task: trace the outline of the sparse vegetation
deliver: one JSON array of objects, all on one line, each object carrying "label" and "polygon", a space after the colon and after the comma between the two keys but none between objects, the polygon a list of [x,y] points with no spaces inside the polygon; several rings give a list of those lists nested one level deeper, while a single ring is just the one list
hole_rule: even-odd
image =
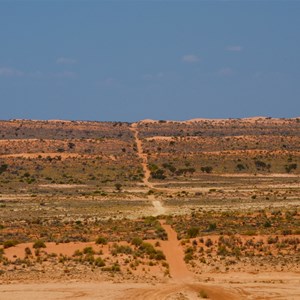
[{"label": "sparse vegetation", "polygon": [[[0,274],[6,274],[2,278],[12,278],[36,269],[37,276],[59,278],[78,278],[80,272],[90,278],[104,277],[118,281],[123,279],[144,278],[153,282],[172,277],[172,268],[163,250],[168,242],[168,236],[162,224],[166,221],[176,231],[179,242],[184,251],[183,259],[191,272],[242,272],[243,268],[255,272],[262,270],[286,270],[299,271],[298,257],[299,247],[299,212],[298,203],[300,192],[298,181],[300,157],[299,153],[299,122],[288,120],[277,126],[267,120],[253,124],[239,120],[229,120],[219,123],[208,120],[197,122],[182,123],[170,122],[143,122],[136,124],[142,148],[134,136],[131,124],[116,122],[107,123],[87,122],[66,124],[46,122],[16,121],[0,122],[0,128],[5,136],[1,145],[0,178],[1,191],[0,196],[1,231],[0,240]],[[152,217],[154,201],[159,201],[166,210],[165,216]],[[9,127],[17,126],[20,140],[15,140],[15,131]],[[72,253],[64,250],[69,247],[76,247]],[[208,298],[199,291],[199,297]],[[144,169],[149,168],[150,176]]]},{"label": "sparse vegetation", "polygon": [[4,249],[16,246],[18,243],[18,241],[14,240],[8,240],[4,242],[3,245]]},{"label": "sparse vegetation", "polygon": [[46,248],[46,246],[44,242],[40,240],[38,240],[34,242],[33,247],[35,249]]}]

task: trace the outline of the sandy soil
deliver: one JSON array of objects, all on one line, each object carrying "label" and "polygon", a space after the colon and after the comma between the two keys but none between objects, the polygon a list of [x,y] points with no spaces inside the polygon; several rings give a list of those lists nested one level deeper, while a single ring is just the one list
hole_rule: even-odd
[{"label": "sandy soil", "polygon": [[80,184],[40,184],[39,187],[44,188],[48,188],[52,189],[59,188],[63,189],[74,188],[82,188],[87,186],[88,185]]},{"label": "sandy soil", "polygon": [[183,260],[184,252],[177,239],[177,235],[171,226],[161,223],[168,235],[168,241],[161,241],[161,247],[166,256],[170,269],[170,279],[165,278],[166,282],[162,284],[128,283],[94,282],[77,282],[55,283],[28,283],[30,284],[19,283],[10,285],[4,284],[0,287],[0,300],[16,300],[20,299],[25,300],[33,300],[42,298],[45,300],[62,299],[149,299],[153,300],[168,299],[199,299],[199,293],[204,292],[211,299],[239,299],[239,292],[235,290],[229,291],[225,288],[204,284],[196,283],[192,273],[189,272],[186,265]]},{"label": "sandy soil", "polygon": [[154,207],[155,211],[156,212],[152,215],[157,216],[162,215],[166,213],[166,210],[164,206],[163,208],[161,201],[157,200],[153,200],[152,203]]},{"label": "sandy soil", "polygon": [[[223,300],[233,300],[244,299],[252,300],[273,299],[277,300],[290,299],[300,299],[300,274],[283,272],[257,273],[249,273],[245,272],[241,273],[234,272],[220,273],[204,273],[200,275],[196,275],[188,270],[187,266],[184,261],[184,254],[183,249],[180,243],[177,239],[177,235],[170,225],[165,224],[165,222],[161,221],[162,227],[166,230],[168,237],[168,241],[160,241],[161,248],[165,255],[169,266],[170,278],[166,277],[164,283],[145,283],[141,281],[135,282],[120,282],[114,279],[114,282],[106,281],[100,281],[86,282],[83,280],[70,280],[65,282],[29,283],[19,282],[0,285],[0,300],[34,300],[42,299],[46,300],[87,299],[140,299],[159,300],[163,299],[170,300],[201,299],[203,295],[207,295],[208,299]],[[65,252],[69,255],[74,252],[75,248],[82,248],[90,243],[70,243],[67,247],[63,244],[57,245],[53,244],[47,246],[55,251]],[[160,202],[156,200],[153,195],[149,195],[153,198],[153,205],[157,208],[157,213],[164,208]],[[20,254],[24,252],[25,244],[13,248],[20,248]]]},{"label": "sandy soil", "polygon": [[[110,281],[86,281],[84,274],[81,279],[71,280],[66,278],[64,282],[35,282],[27,283],[20,281],[13,281],[9,284],[0,284],[0,300],[33,300],[38,299],[51,300],[80,299],[164,299],[172,300],[201,299],[205,293],[209,299],[224,300],[246,299],[250,300],[275,299],[300,299],[300,274],[284,272],[255,273],[243,272],[209,273],[203,272],[197,275],[189,271],[184,261],[184,252],[175,232],[171,226],[161,222],[168,235],[168,241],[160,241],[160,246],[166,257],[169,268],[170,277],[166,277],[163,283],[153,280],[153,283],[146,283],[141,280],[134,282],[118,282],[119,278],[115,278]],[[130,128],[134,136],[137,147],[137,154],[141,162],[144,174],[143,183],[145,189],[152,189],[160,184],[153,184],[150,180],[151,175],[148,166],[147,156],[143,150],[143,144],[140,138],[137,123],[133,123]],[[96,246],[92,243],[78,243],[60,244],[48,243],[46,251],[71,255],[77,249],[82,249],[87,246],[93,246],[97,250],[103,250],[104,254],[108,253],[107,246]],[[167,212],[161,201],[153,195],[149,195],[148,199],[153,205],[153,215],[157,216]],[[17,256],[22,257],[25,247],[30,244],[21,244],[5,251],[7,255],[11,260],[18,251]],[[289,176],[298,177],[300,175],[272,174],[270,175],[257,175],[263,177],[285,177]],[[76,185],[43,185],[50,188],[57,187],[68,188]],[[255,122],[265,117],[244,118],[248,122]],[[28,153],[28,159],[39,155],[47,156],[50,154]],[[281,185],[286,188],[298,188],[298,182],[292,185]],[[193,191],[206,191],[210,188],[188,188]],[[163,188],[159,189],[173,192],[182,190],[180,188],[174,189]],[[183,123],[191,123],[200,121],[204,119],[193,119]],[[159,121],[145,120],[140,123],[153,123]],[[58,154],[66,158],[74,154]],[[239,174],[227,174],[223,176],[242,176]],[[110,160],[115,161],[117,157],[110,155]],[[288,201],[279,205],[289,205]],[[156,137],[156,139],[167,139],[164,137]],[[20,155],[24,158],[24,154],[17,154],[13,157]],[[226,120],[209,120],[217,122]],[[246,153],[255,153],[250,150]],[[172,211],[168,207],[168,212]],[[62,122],[58,120],[53,122]]]},{"label": "sandy soil", "polygon": [[184,261],[184,253],[182,247],[181,247],[177,238],[177,233],[173,230],[171,226],[161,222],[162,227],[164,228],[167,233],[168,237],[168,241],[161,241],[161,246],[163,251],[166,256],[167,262],[169,263],[170,271],[171,278],[178,281],[183,281],[185,282],[193,280],[193,275],[188,270],[186,265]]},{"label": "sandy soil", "polygon": [[289,299],[294,300],[300,299],[299,279],[299,275],[292,274],[272,273],[255,275],[243,273],[244,274],[210,274],[212,277],[197,281],[181,282],[171,280],[163,284],[131,283],[91,282],[80,282],[76,281],[45,283],[32,283],[28,284],[22,283],[0,285],[0,300],[53,300],[80,299],[84,300],[89,299],[155,299],[160,300],[164,299],[171,300],[200,299],[199,293],[204,291],[208,295],[209,299],[222,300],[281,300]]},{"label": "sandy soil", "polygon": [[190,299],[200,299],[198,295],[200,291],[205,291],[209,295],[210,299],[229,300],[241,299],[237,291],[227,291],[226,289],[202,284],[202,285],[193,283],[189,284],[179,283],[175,283],[157,284],[153,285],[140,283],[122,283],[100,282],[70,282],[66,283],[25,284],[7,285],[0,286],[0,300],[36,300],[40,299],[47,300],[84,299],[105,299],[109,300],[114,299],[141,299],[158,300],[167,299],[171,300]]}]

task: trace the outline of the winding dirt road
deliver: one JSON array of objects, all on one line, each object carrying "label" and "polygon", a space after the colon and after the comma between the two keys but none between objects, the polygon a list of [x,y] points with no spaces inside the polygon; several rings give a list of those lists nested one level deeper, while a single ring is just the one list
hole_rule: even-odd
[{"label": "winding dirt road", "polygon": [[[136,145],[137,145],[137,154],[141,161],[141,163],[143,170],[144,176],[143,181],[144,185],[150,189],[154,189],[154,185],[150,182],[151,173],[148,166],[148,160],[147,155],[143,150],[143,145],[141,140],[139,137],[138,127],[138,123],[133,123],[130,128],[134,136]],[[155,210],[153,214],[155,216],[165,214],[166,210],[163,206],[162,202],[157,199],[156,199],[154,195],[149,195],[148,198],[152,203],[153,206]]]},{"label": "winding dirt road", "polygon": [[[222,277],[228,276],[228,274],[217,274],[220,278],[213,283],[205,283],[205,280],[196,279],[188,269],[184,261],[184,252],[176,233],[174,229],[164,221],[160,221],[168,236],[168,240],[164,241],[160,241],[161,248],[166,257],[166,260],[169,265],[170,278],[166,278],[164,283],[116,283],[104,281],[98,282],[74,282],[30,283],[0,284],[0,300],[36,300],[40,299],[47,300],[59,300],[76,299],[85,300],[98,299],[115,300],[119,299],[152,300],[173,300],[202,299],[206,294],[209,299],[220,300],[232,300],[245,299],[249,300],[274,299],[300,299],[297,290],[299,285],[298,280],[294,282],[288,278],[289,286],[284,284],[271,285],[265,281],[258,283],[256,278],[252,278],[250,284],[247,277],[243,279],[234,278],[231,284],[228,278],[226,283]],[[140,159],[144,174],[143,183],[146,188],[153,189],[154,185],[150,181],[151,173],[148,167],[148,160],[147,155],[143,150],[143,141],[139,138],[138,123],[133,123],[130,128],[133,134],[137,147],[137,154]],[[147,197],[152,203],[155,211],[152,215],[161,215],[167,212],[161,201],[152,194]]]},{"label": "winding dirt road", "polygon": [[151,173],[148,167],[148,163],[147,154],[144,153],[143,148],[142,142],[140,138],[139,139],[139,134],[137,126],[138,126],[138,123],[132,123],[130,129],[133,133],[137,147],[137,154],[140,159],[141,159],[142,169],[143,167],[144,176],[143,181],[144,185],[151,189],[153,188],[153,184],[149,181],[151,174]]}]

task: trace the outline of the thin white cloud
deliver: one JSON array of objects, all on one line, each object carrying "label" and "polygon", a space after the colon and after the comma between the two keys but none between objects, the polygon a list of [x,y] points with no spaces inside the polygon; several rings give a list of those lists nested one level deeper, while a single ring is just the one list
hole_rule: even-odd
[{"label": "thin white cloud", "polygon": [[21,71],[17,69],[9,67],[0,67],[0,76],[5,77],[20,77],[24,75],[24,72]]},{"label": "thin white cloud", "polygon": [[160,72],[156,74],[146,74],[141,77],[145,80],[156,80],[161,79],[166,76],[165,75],[163,72]]},{"label": "thin white cloud", "polygon": [[161,72],[153,73],[155,74],[147,73],[141,76],[142,79],[146,81],[153,82],[173,81],[175,81],[179,79],[179,75],[175,72],[167,71],[164,72],[160,71]]},{"label": "thin white cloud", "polygon": [[29,72],[27,75],[32,78],[36,78],[39,79],[44,77],[44,74],[40,71],[35,71],[33,72]]},{"label": "thin white cloud", "polygon": [[187,54],[183,56],[182,59],[184,62],[191,63],[196,63],[200,61],[200,59],[197,55],[191,54]]},{"label": "thin white cloud", "polygon": [[76,64],[77,62],[78,61],[72,58],[63,57],[59,57],[58,59],[57,57],[56,63],[59,64],[68,64],[66,65]]},{"label": "thin white cloud", "polygon": [[230,45],[232,46],[227,46],[226,49],[227,51],[234,52],[239,52],[243,50],[243,47],[239,45]]},{"label": "thin white cloud", "polygon": [[53,74],[54,77],[59,78],[73,79],[77,77],[77,74],[74,72],[68,71],[65,71],[61,72]]},{"label": "thin white cloud", "polygon": [[0,77],[14,78],[19,77],[36,79],[40,79],[45,78],[45,79],[50,78],[58,78],[73,79],[77,77],[77,73],[70,71],[66,70],[61,72],[53,73],[44,73],[40,71],[30,71],[26,72],[21,70],[9,67],[0,67]]},{"label": "thin white cloud", "polygon": [[101,79],[96,82],[96,85],[99,87],[104,88],[102,87],[109,88],[118,88],[122,87],[122,86],[121,82],[117,79],[112,77],[108,77]]},{"label": "thin white cloud", "polygon": [[226,68],[222,68],[218,71],[218,75],[223,76],[231,76],[235,73],[234,72],[231,68],[227,67]]}]

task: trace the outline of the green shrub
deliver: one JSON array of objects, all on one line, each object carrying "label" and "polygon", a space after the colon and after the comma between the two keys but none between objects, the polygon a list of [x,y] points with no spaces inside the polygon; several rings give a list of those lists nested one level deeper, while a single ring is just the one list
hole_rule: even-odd
[{"label": "green shrub", "polygon": [[239,164],[236,165],[236,169],[239,171],[241,171],[245,169],[245,166],[244,165],[239,163]]},{"label": "green shrub", "polygon": [[126,245],[120,245],[114,244],[113,247],[112,252],[111,250],[112,255],[116,255],[120,253],[127,254],[132,254],[133,252],[132,248],[130,246]]},{"label": "green shrub", "polygon": [[271,166],[270,164],[266,164],[265,162],[258,160],[256,162],[255,160],[255,165],[257,170],[264,170],[262,171],[266,170],[270,170]]},{"label": "green shrub", "polygon": [[95,254],[95,252],[92,247],[86,247],[83,249],[83,253],[86,254],[91,254],[91,255]]},{"label": "green shrub", "polygon": [[288,229],[284,229],[283,231],[282,229],[282,233],[285,237],[287,235],[291,235],[292,234],[292,230]]},{"label": "green shrub", "polygon": [[139,249],[143,252],[149,255],[154,254],[156,254],[156,251],[153,245],[149,243],[145,242],[144,242],[140,245]]},{"label": "green shrub", "polygon": [[217,254],[223,256],[225,256],[229,254],[229,253],[225,245],[220,245],[218,248]]},{"label": "green shrub", "polygon": [[184,257],[184,261],[187,263],[191,261],[192,259],[193,261],[193,257],[194,258],[192,253],[191,252],[187,252],[189,253],[186,253]]},{"label": "green shrub", "polygon": [[115,186],[116,190],[120,192],[122,188],[122,184],[118,183],[116,183]]},{"label": "green shrub", "polygon": [[172,163],[163,163],[162,165],[166,170],[167,168],[170,172],[174,173],[176,171],[176,167],[173,166]]},{"label": "green shrub", "polygon": [[94,262],[95,266],[100,267],[104,267],[105,265],[105,264],[104,260],[100,257],[96,258]]},{"label": "green shrub", "polygon": [[205,243],[206,248],[207,247],[211,247],[213,244],[212,240],[209,238],[208,238]]},{"label": "green shrub", "polygon": [[116,263],[110,267],[105,267],[102,269],[103,271],[114,272],[120,272],[121,270],[120,265]]},{"label": "green shrub", "polygon": [[285,167],[286,172],[289,173],[293,170],[296,170],[297,168],[297,164],[295,163],[287,165]]},{"label": "green shrub", "polygon": [[111,270],[114,272],[120,272],[121,270],[120,265],[116,263],[111,267]]},{"label": "green shrub", "polygon": [[211,166],[204,166],[206,167],[201,167],[201,170],[204,174],[204,172],[207,173],[211,173],[213,169]]},{"label": "green shrub", "polygon": [[8,166],[7,164],[2,164],[0,167],[0,174],[1,174],[7,170]]},{"label": "green shrub", "polygon": [[143,240],[142,239],[138,237],[134,237],[131,241],[131,244],[138,247],[139,246],[143,243]]},{"label": "green shrub", "polygon": [[35,249],[46,248],[46,246],[44,242],[40,240],[38,240],[33,244],[33,248]]},{"label": "green shrub", "polygon": [[199,233],[199,228],[197,227],[192,227],[188,229],[187,234],[189,238],[193,238],[197,237],[197,236]]},{"label": "green shrub", "polygon": [[95,260],[94,255],[91,253],[87,253],[84,258],[84,261],[88,262],[89,264],[93,264]]},{"label": "green shrub", "polygon": [[78,249],[76,250],[75,251],[73,255],[74,257],[81,256],[84,254]]},{"label": "green shrub", "polygon": [[107,244],[107,239],[104,237],[101,236],[97,238],[96,243],[97,244],[103,244],[103,245]]},{"label": "green shrub", "polygon": [[159,170],[153,171],[151,173],[151,177],[154,179],[158,179],[163,180],[167,177],[164,175],[165,171],[161,169],[157,169]]},{"label": "green shrub", "polygon": [[216,230],[217,226],[216,223],[210,223],[208,227],[208,231],[212,231]]},{"label": "green shrub", "polygon": [[165,260],[166,258],[164,254],[161,250],[156,250],[155,259],[158,260]]},{"label": "green shrub", "polygon": [[32,252],[30,248],[28,247],[26,247],[25,250],[25,255],[27,256],[32,255]]},{"label": "green shrub", "polygon": [[16,246],[18,243],[18,241],[14,240],[8,240],[4,242],[3,245],[4,249]]}]

